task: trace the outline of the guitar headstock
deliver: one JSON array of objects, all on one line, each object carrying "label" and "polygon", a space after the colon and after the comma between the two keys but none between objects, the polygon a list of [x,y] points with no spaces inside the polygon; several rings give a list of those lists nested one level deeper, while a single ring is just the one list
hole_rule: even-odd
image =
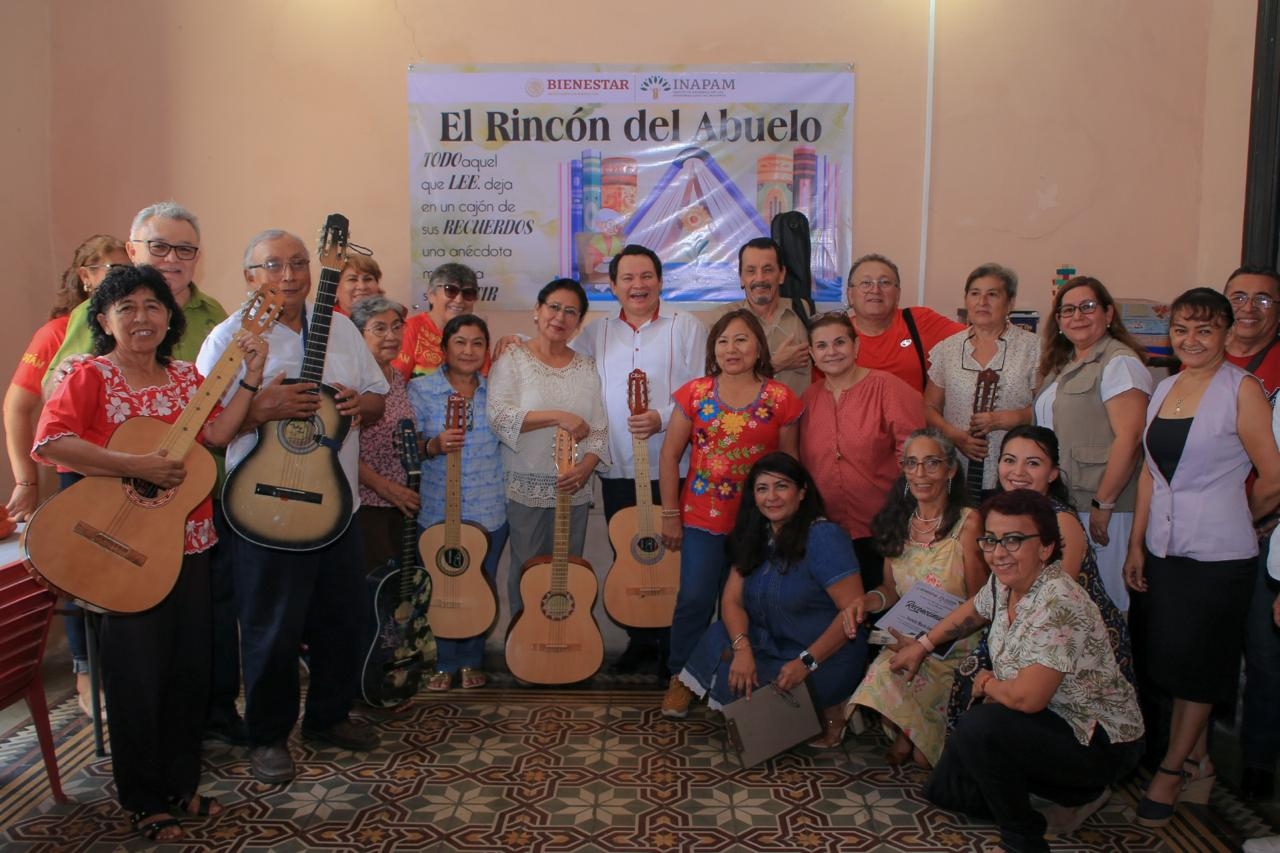
[{"label": "guitar headstock", "polygon": [[1000,373],[992,368],[988,367],[980,371],[976,377],[974,411],[980,413],[993,411],[996,403]]},{"label": "guitar headstock", "polygon": [[269,282],[264,284],[246,300],[241,310],[241,328],[253,334],[261,335],[266,333],[275,322],[283,308],[283,298],[277,289],[273,289],[273,285]]},{"label": "guitar headstock", "polygon": [[399,455],[401,463],[407,473],[415,473],[420,470],[421,462],[418,445],[418,436],[413,419],[405,418],[400,420],[393,435],[393,441]]},{"label": "guitar headstock", "polygon": [[649,391],[647,376],[641,369],[633,369],[628,376],[628,405],[631,415],[636,416],[644,413],[650,408]]},{"label": "guitar headstock", "polygon": [[321,263],[325,267],[339,272],[345,264],[347,247],[349,239],[349,220],[340,213],[331,213],[327,218],[324,226],[321,231],[317,251],[317,255]]},{"label": "guitar headstock", "polygon": [[446,402],[445,423],[445,429],[470,429],[470,402],[464,397],[456,393],[450,395]]},{"label": "guitar headstock", "polygon": [[562,428],[557,428],[554,452],[557,472],[561,476],[569,473],[576,463],[576,442],[568,431]]}]

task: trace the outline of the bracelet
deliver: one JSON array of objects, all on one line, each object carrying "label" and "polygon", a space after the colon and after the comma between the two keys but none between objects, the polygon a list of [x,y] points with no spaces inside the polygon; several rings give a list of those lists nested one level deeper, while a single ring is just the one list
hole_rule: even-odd
[{"label": "bracelet", "polygon": [[877,588],[870,591],[867,595],[874,594],[880,597],[881,605],[877,610],[870,612],[879,612],[884,610],[887,606],[887,599],[883,592],[878,588]]},{"label": "bracelet", "polygon": [[742,632],[732,638],[730,646],[735,651],[745,646],[750,646],[750,642],[746,632]]},{"label": "bracelet", "polygon": [[24,486],[29,487],[38,485],[36,481],[22,481],[20,480],[15,483],[16,486]]},{"label": "bracelet", "polygon": [[661,510],[661,518],[679,518],[682,512],[678,509],[667,509],[665,508]]},{"label": "bracelet", "polygon": [[238,381],[240,387],[250,392],[255,394],[260,391],[260,386],[256,386],[249,383],[242,379]]},{"label": "bracelet", "polygon": [[1112,510],[1117,506],[1116,502],[1103,502],[1094,497],[1090,502],[1092,507],[1101,510],[1108,511]]},{"label": "bracelet", "polygon": [[929,639],[927,630],[918,635],[916,639],[925,649],[929,653],[933,653],[936,648],[935,644]]},{"label": "bracelet", "polygon": [[427,459],[435,459],[439,454],[437,453],[433,453],[430,448],[430,442],[439,437],[437,436],[427,437],[423,444],[424,454]]}]

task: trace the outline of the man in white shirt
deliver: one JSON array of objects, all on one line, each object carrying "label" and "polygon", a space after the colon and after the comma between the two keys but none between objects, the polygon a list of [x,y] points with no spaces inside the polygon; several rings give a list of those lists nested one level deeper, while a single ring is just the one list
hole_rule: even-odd
[{"label": "man in white shirt", "polygon": [[[292,551],[263,547],[235,534],[232,538],[235,593],[239,616],[246,704],[245,717],[252,775],[268,785],[291,782],[296,771],[285,741],[297,720],[299,703],[298,650],[304,639],[310,646],[310,680],[302,735],[350,750],[372,750],[379,742],[374,732],[347,719],[358,687],[366,609],[357,605],[367,599],[359,527],[351,524],[334,542],[313,551]],[[255,436],[246,432],[269,421],[309,418],[320,409],[314,383],[281,384],[284,378],[299,378],[314,311],[305,301],[311,290],[311,262],[303,241],[286,231],[268,230],[251,239],[244,260],[244,277],[251,291],[270,284],[283,299],[282,313],[265,337],[270,347],[263,388],[253,390],[256,396],[240,435],[227,448],[227,468],[230,475],[255,445]],[[359,505],[357,482],[360,420],[367,424],[381,418],[388,383],[358,331],[345,316],[333,315],[322,376],[325,384],[335,388],[338,412],[356,419],[337,454],[351,491],[354,511]],[[217,326],[208,336],[196,361],[200,371],[208,376],[241,323],[235,315]]]},{"label": "man in white shirt", "polygon": [[[631,243],[612,259],[609,271],[612,291],[621,306],[617,316],[606,316],[591,323],[572,343],[574,349],[595,359],[604,392],[612,463],[600,469],[606,523],[621,509],[636,505],[636,477],[633,438],[647,441],[651,466],[648,475],[654,506],[660,506],[657,459],[673,407],[671,393],[690,380],[705,375],[706,330],[692,314],[661,306],[662,265],[658,255],[648,248]],[[664,665],[669,628],[627,628],[629,645],[611,670],[619,674],[634,673],[649,664],[665,682]],[[650,406],[643,414],[631,415],[627,379],[633,369],[643,370],[647,376]],[[680,469],[682,478],[687,471],[688,455],[687,450]]]}]

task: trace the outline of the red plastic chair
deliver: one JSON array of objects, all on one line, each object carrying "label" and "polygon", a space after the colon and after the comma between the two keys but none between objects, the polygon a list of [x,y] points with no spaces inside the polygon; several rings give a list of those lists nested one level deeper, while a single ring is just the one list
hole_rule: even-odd
[{"label": "red plastic chair", "polygon": [[21,562],[0,567],[0,708],[6,707],[25,697],[36,730],[54,799],[59,804],[67,801],[61,787],[41,672],[41,665],[57,596],[32,579]]}]

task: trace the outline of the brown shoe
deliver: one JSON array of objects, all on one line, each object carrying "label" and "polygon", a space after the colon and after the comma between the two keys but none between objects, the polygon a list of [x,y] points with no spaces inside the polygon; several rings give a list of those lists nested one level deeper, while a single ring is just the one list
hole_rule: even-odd
[{"label": "brown shoe", "polygon": [[295,765],[286,745],[282,744],[254,746],[250,752],[250,760],[251,772],[255,779],[266,784],[276,785],[289,783],[295,778],[296,772]]},{"label": "brown shoe", "polygon": [[687,686],[682,683],[678,675],[673,675],[670,680],[668,688],[664,695],[661,706],[661,712],[664,717],[676,719],[686,719],[693,697],[693,693]]}]

